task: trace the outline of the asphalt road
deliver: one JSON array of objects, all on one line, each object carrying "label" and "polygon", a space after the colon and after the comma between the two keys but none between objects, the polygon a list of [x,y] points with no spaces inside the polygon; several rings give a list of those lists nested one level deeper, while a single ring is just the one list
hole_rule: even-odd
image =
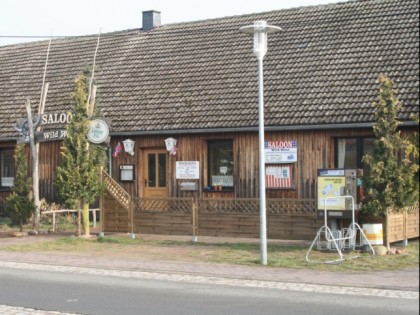
[{"label": "asphalt road", "polygon": [[221,285],[149,279],[134,279],[111,276],[103,276],[72,273],[37,271],[32,270],[1,268],[0,273],[0,305],[5,305],[83,314],[140,314],[161,315],[194,314],[207,315],[211,314],[224,315],[287,314],[302,315],[351,314],[388,315],[419,314],[418,299],[387,298],[371,296],[344,295],[282,290],[267,288],[240,287]]}]

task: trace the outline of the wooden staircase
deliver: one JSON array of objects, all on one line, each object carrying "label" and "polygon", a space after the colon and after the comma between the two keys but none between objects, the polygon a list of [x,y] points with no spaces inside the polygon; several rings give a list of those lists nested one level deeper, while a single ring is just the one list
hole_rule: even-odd
[{"label": "wooden staircase", "polygon": [[126,192],[124,188],[119,185],[106,171],[102,170],[101,173],[101,182],[105,185],[106,193],[102,196],[100,204],[101,212],[101,224],[102,232],[124,232],[131,233],[132,237],[134,234],[134,218],[132,197]]}]

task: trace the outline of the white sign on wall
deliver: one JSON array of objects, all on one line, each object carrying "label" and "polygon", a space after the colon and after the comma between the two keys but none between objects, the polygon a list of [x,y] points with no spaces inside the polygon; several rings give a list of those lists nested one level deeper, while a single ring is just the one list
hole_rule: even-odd
[{"label": "white sign on wall", "polygon": [[290,141],[266,141],[264,145],[265,156],[265,160],[266,164],[271,164],[292,163],[297,162],[297,141],[294,140]]},{"label": "white sign on wall", "polygon": [[199,179],[199,161],[177,161],[176,164],[176,179]]}]

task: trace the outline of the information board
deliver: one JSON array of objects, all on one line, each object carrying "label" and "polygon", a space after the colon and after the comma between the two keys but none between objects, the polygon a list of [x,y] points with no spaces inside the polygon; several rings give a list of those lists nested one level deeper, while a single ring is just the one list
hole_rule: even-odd
[{"label": "information board", "polygon": [[177,161],[176,164],[176,179],[199,179],[199,161]]},{"label": "information board", "polygon": [[345,198],[336,198],[344,195],[345,183],[345,176],[319,176],[318,179],[318,209],[323,210],[325,209],[325,198],[332,198],[328,199],[327,210],[346,210],[345,203]]},{"label": "information board", "polygon": [[292,163],[297,162],[297,141],[293,140],[291,141],[269,141],[265,142],[264,146],[265,156],[265,164],[271,164]]}]

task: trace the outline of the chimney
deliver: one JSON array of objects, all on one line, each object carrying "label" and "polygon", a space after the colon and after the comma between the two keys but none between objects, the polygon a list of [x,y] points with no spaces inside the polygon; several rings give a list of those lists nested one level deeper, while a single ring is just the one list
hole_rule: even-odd
[{"label": "chimney", "polygon": [[143,22],[142,27],[143,31],[149,31],[157,27],[161,26],[161,12],[152,10],[148,11],[143,11]]}]

